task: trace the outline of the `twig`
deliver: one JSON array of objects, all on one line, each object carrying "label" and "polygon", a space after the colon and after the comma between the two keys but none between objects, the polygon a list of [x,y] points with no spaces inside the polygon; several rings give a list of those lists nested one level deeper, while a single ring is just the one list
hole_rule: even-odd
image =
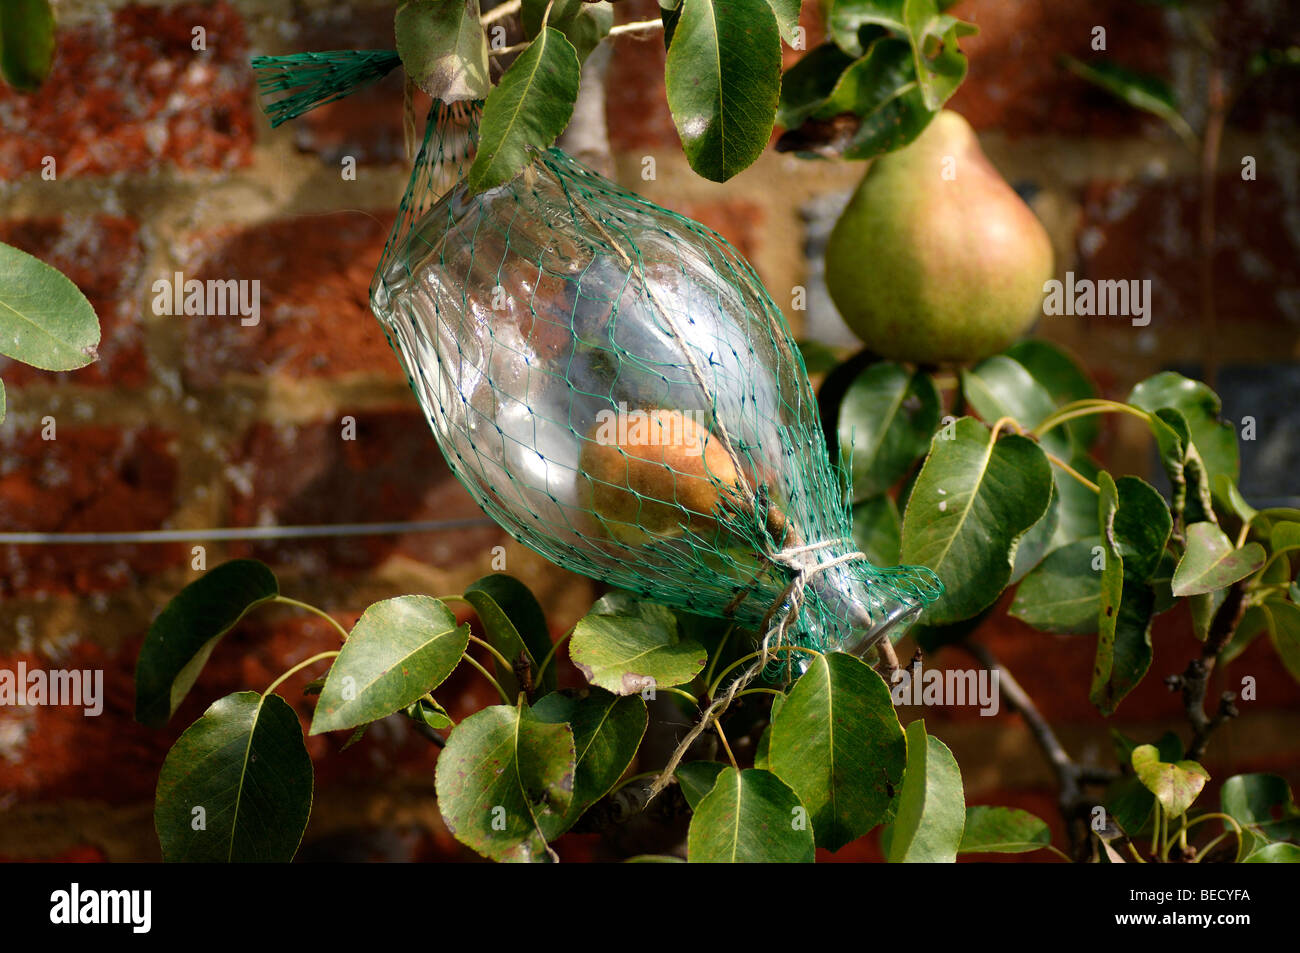
[{"label": "twig", "polygon": [[1058,805],[1065,822],[1073,853],[1078,860],[1087,845],[1087,813],[1092,804],[1082,789],[1086,785],[1105,784],[1114,779],[1115,774],[1098,769],[1081,767],[1072,759],[1026,691],[986,647],[967,640],[961,644],[987,669],[998,674],[1000,691],[1012,709],[1020,713],[1056,774],[1059,789]]},{"label": "twig", "polygon": [[1164,680],[1170,691],[1182,691],[1185,712],[1192,729],[1192,738],[1187,750],[1187,758],[1194,760],[1199,759],[1204,752],[1214,731],[1225,722],[1239,713],[1234,704],[1236,694],[1224,691],[1213,716],[1206,715],[1204,703],[1210,677],[1216,664],[1218,656],[1232,638],[1246,609],[1244,580],[1231,586],[1213,620],[1200,656],[1191,660],[1183,673],[1169,676]]},{"label": "twig", "polygon": [[480,24],[486,26],[519,12],[522,4],[522,0],[507,0],[507,2],[503,3],[483,14],[480,18]]}]

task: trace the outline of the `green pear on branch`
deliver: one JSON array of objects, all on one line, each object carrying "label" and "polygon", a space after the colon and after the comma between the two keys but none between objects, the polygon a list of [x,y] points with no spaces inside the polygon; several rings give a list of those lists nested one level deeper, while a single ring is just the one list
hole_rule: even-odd
[{"label": "green pear on branch", "polygon": [[826,277],[829,293],[846,322],[871,350],[886,358],[926,364],[976,361],[1002,350],[1028,329],[1040,312],[1044,283],[1053,276],[1053,252],[1048,234],[1033,212],[989,163],[967,121],[955,112],[941,111],[913,144],[874,161],[832,232],[826,252]]}]

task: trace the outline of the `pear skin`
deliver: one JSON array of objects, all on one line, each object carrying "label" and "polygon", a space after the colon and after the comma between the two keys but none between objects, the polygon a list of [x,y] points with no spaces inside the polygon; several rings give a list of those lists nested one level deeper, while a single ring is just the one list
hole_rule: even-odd
[{"label": "pear skin", "polygon": [[[593,520],[608,536],[630,545],[639,545],[656,538],[674,538],[689,530],[703,535],[716,528],[719,506],[724,500],[734,507],[743,496],[741,476],[721,442],[689,416],[673,410],[657,409],[642,411],[644,424],[629,421],[622,441],[610,438],[599,425],[588,434],[579,458],[580,495],[583,506],[593,514]],[[774,506],[767,515],[768,529],[784,537],[784,519]]]},{"label": "pear skin", "polygon": [[1044,283],[1054,275],[1050,237],[1035,215],[986,159],[968,122],[955,112],[942,111],[913,144],[875,159],[831,234],[826,253],[827,288],[845,321],[867,346],[885,358],[920,363],[974,362],[1002,350],[1027,330],[1040,313]]}]

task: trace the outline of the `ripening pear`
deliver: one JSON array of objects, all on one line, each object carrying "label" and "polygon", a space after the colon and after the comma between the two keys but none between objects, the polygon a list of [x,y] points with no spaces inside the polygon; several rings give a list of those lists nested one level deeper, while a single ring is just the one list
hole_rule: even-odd
[{"label": "ripening pear", "polygon": [[869,348],[885,358],[923,363],[978,361],[1005,348],[1026,330],[1040,312],[1044,283],[1053,276],[1053,255],[1049,235],[1034,214],[987,160],[969,123],[957,113],[942,110],[913,144],[875,159],[833,231],[826,252],[827,288],[845,321]]},{"label": "ripening pear", "polygon": [[[615,427],[614,421],[597,425],[586,438],[579,459],[581,504],[592,513],[598,526],[612,538],[631,545],[680,535],[687,529],[704,535],[716,526],[719,505],[725,500],[734,508],[742,498],[740,475],[722,443],[689,415],[676,410],[655,409],[628,413],[624,428]],[[767,516],[768,529],[780,539],[784,536],[784,518],[773,506]]]}]

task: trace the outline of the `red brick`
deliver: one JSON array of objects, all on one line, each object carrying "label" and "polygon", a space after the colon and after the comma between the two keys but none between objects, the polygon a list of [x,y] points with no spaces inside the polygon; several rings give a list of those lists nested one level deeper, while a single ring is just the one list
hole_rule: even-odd
[{"label": "red brick", "polygon": [[19,386],[30,381],[54,379],[80,385],[138,387],[148,380],[148,367],[139,317],[143,252],[137,223],[129,219],[104,215],[87,218],[42,219],[0,222],[0,240],[35,256],[61,271],[85,293],[100,319],[101,333],[98,361],[75,372],[52,374],[0,357],[0,372],[8,386]]},{"label": "red brick", "polygon": [[[0,180],[38,172],[44,155],[55,156],[59,177],[155,171],[164,167],[226,169],[247,165],[251,161],[253,76],[248,67],[243,21],[225,0],[211,4],[191,3],[168,7],[128,6],[95,22],[59,32],[54,70],[40,91],[24,95],[0,88],[0,110],[7,133],[0,145]],[[191,30],[201,25],[207,32],[207,51],[193,51]]]},{"label": "red brick", "polygon": [[[341,440],[342,425],[334,419],[297,427],[255,426],[232,457],[232,471],[248,471],[247,493],[235,486],[230,513],[230,525],[258,525],[271,521],[282,525],[478,518],[482,513],[450,472],[421,412],[402,409],[356,413],[356,440]],[[309,567],[355,569],[373,566],[395,551],[436,566],[454,567],[480,558],[493,546],[506,542],[505,532],[488,523],[482,527],[427,534],[248,544],[235,547],[275,565],[302,563]]]},{"label": "red brick", "polygon": [[[39,429],[7,437],[0,469],[0,531],[77,532],[146,530],[160,528],[173,510],[178,471],[173,435],[155,428],[78,427],[66,417],[57,420],[57,439],[43,442]],[[172,545],[7,546],[0,548],[0,597],[20,593],[82,593],[111,590],[135,584],[141,575],[179,564],[186,557],[182,546]]]},{"label": "red brick", "polygon": [[359,371],[399,380],[405,376],[369,306],[369,286],[392,221],[390,212],[379,218],[363,213],[343,212],[305,217],[203,236],[183,272],[184,279],[260,281],[260,323],[244,327],[239,315],[183,316],[174,319],[186,322],[185,380],[194,389],[222,387],[224,374],[285,375],[295,377],[334,377]]},{"label": "red brick", "polygon": [[[661,32],[655,31],[643,39],[617,38],[615,54],[611,59],[607,77],[607,119],[611,144],[614,152],[671,151],[680,149],[680,141],[665,99],[664,72],[666,53]],[[626,0],[615,6],[618,22],[630,22],[658,17],[659,8],[655,0]]]},{"label": "red brick", "polygon": [[[290,122],[295,143],[301,151],[318,155],[326,162],[337,165],[343,156],[351,156],[359,163],[389,163],[403,161],[406,155],[403,110],[404,73],[399,67],[382,80],[335,102],[321,106]],[[293,42],[293,50],[320,51],[344,49],[391,49],[393,44],[393,11],[387,7],[357,10],[343,6],[309,11]],[[423,130],[423,121],[432,100],[418,92],[414,104],[418,133]]]},{"label": "red brick", "polygon": [[[1151,279],[1152,328],[1195,330],[1199,317],[1198,187],[1194,180],[1151,183],[1093,183],[1082,192],[1083,211],[1078,233],[1079,260],[1075,268],[1076,277],[1095,279]],[[1276,324],[1285,336],[1295,339],[1294,325],[1300,318],[1300,232],[1290,223],[1288,195],[1268,168],[1265,156],[1259,156],[1258,181],[1242,181],[1237,157],[1224,157],[1225,173],[1217,183],[1217,239],[1214,271],[1220,328],[1239,322]],[[1080,318],[1089,322],[1115,323],[1114,317]],[[1287,345],[1278,341],[1279,354]]]},{"label": "red brick", "polygon": [[762,238],[764,220],[763,209],[756,203],[740,199],[729,199],[709,202],[670,202],[669,207],[683,215],[694,219],[718,232],[750,260],[757,254]]},{"label": "red brick", "polygon": [[[1071,74],[1059,62],[1059,57],[1067,54],[1084,61],[1102,57],[1135,70],[1165,74],[1168,40],[1160,8],[1136,6],[1127,0],[1106,0],[1085,4],[1066,4],[1037,0],[1009,3],[1004,0],[963,0],[948,12],[979,26],[981,33],[960,40],[970,59],[970,72],[948,106],[967,117],[977,129],[996,128],[1012,134],[1054,134],[1091,137],[1128,135],[1145,128],[1163,128],[1163,123],[1126,105]],[[1093,27],[1106,28],[1107,51],[1091,50]]]}]

